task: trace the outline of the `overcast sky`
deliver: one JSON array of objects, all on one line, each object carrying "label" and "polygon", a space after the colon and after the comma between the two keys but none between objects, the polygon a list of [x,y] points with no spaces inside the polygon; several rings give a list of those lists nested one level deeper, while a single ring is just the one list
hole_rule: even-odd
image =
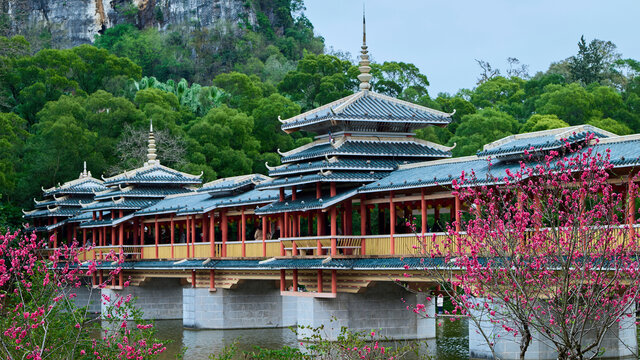
[{"label": "overcast sky", "polygon": [[[391,0],[366,0],[367,42],[374,62],[400,61],[415,63],[430,81],[429,93],[433,96],[442,91],[454,93],[461,88],[473,88],[480,70],[474,59],[482,59],[501,69],[507,69],[506,58],[515,57],[529,66],[530,74],[546,70],[551,62],[564,59],[576,53],[578,40],[583,33],[588,41],[595,38],[614,42],[624,57],[640,59],[640,0]],[[362,0],[305,0],[306,14],[313,24],[317,34],[324,37],[327,47],[350,52],[355,58],[362,40],[361,29]]]}]

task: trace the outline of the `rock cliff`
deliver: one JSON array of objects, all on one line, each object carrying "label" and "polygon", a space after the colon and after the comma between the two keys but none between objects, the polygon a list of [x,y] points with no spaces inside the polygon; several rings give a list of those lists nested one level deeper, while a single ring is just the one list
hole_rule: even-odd
[{"label": "rock cliff", "polygon": [[48,39],[53,47],[64,48],[92,42],[96,35],[111,27],[125,22],[135,24],[138,28],[155,27],[162,29],[175,25],[197,28],[212,28],[219,24],[232,24],[232,28],[239,29],[244,24],[255,25],[256,15],[249,2],[244,0],[0,0],[0,35],[9,35],[30,33]]}]

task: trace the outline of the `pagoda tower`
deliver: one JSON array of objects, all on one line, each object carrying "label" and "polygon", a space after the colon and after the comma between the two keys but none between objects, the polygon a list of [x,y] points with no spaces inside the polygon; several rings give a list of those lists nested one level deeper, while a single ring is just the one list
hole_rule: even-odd
[{"label": "pagoda tower", "polygon": [[157,158],[155,139],[151,123],[149,134],[147,160],[142,167],[121,173],[112,177],[103,178],[106,189],[94,195],[93,202],[81,204],[83,214],[73,219],[80,221],[80,228],[93,230],[93,243],[98,246],[115,245],[125,245],[125,236],[129,243],[138,245],[142,244],[144,236],[144,226],[140,227],[131,220],[135,212],[152,205],[170,195],[186,193],[194,191],[193,186],[201,185],[201,175],[193,175],[181,172],[162,165]]},{"label": "pagoda tower", "polygon": [[[313,142],[285,153],[280,153],[282,165],[274,167],[267,166],[271,180],[257,185],[261,189],[279,189],[281,195],[279,201],[256,210],[256,214],[278,218],[282,237],[295,238],[302,235],[300,217],[307,217],[306,236],[315,236],[343,234],[351,235],[351,204],[357,194],[357,188],[385,177],[399,165],[451,157],[451,148],[416,138],[414,130],[430,126],[447,126],[451,121],[452,113],[446,113],[381,94],[372,91],[372,79],[368,48],[366,44],[366,27],[363,15],[363,38],[359,66],[359,91],[353,94],[283,121],[280,117],[282,131],[288,132],[303,131],[317,133]],[[336,254],[336,243],[332,240],[331,253]],[[323,254],[319,243],[315,253]],[[327,212],[331,218],[331,228],[327,222]],[[292,245],[292,254],[296,254],[296,243]],[[315,223],[316,233],[311,234]],[[291,193],[285,197],[285,189]]]},{"label": "pagoda tower", "polygon": [[[25,219],[32,221],[31,227],[25,230],[29,232],[34,231],[48,235],[50,233],[54,235],[52,247],[57,247],[58,243],[58,233],[60,228],[64,229],[64,225],[71,225],[70,219],[76,216],[82,212],[82,202],[86,203],[91,202],[95,193],[107,190],[102,181],[93,177],[90,171],[87,170],[85,161],[83,170],[77,179],[63,183],[48,189],[42,189],[43,193],[43,200],[38,201],[34,198],[35,205],[35,209],[31,211],[23,211]],[[74,239],[75,231],[69,226],[67,226],[66,233],[69,243]]]}]

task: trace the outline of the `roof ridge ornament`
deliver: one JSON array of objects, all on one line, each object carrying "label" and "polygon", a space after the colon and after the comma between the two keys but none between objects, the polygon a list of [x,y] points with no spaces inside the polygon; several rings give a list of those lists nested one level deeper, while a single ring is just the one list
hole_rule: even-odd
[{"label": "roof ridge ornament", "polygon": [[268,165],[268,161],[265,161],[265,167],[270,171],[272,171],[276,169],[276,167],[273,167]]},{"label": "roof ridge ornament", "polygon": [[365,8],[363,3],[363,43],[361,47],[361,53],[359,65],[358,70],[359,68],[360,73],[357,77],[361,82],[359,86],[362,91],[367,91],[371,88],[371,84],[369,83],[373,76],[369,72],[371,71],[370,62],[366,42],[366,31]]}]

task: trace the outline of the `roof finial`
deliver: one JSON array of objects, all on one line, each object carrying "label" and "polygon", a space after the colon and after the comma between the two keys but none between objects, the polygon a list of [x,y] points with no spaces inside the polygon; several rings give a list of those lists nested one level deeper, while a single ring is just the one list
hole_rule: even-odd
[{"label": "roof finial", "polygon": [[148,149],[147,158],[148,160],[145,165],[149,165],[157,163],[156,158],[157,158],[156,149],[155,138],[153,132],[153,127],[152,120],[150,120],[150,128],[148,144]]},{"label": "roof finial", "polygon": [[361,59],[359,65],[360,74],[356,77],[361,81],[360,85],[360,89],[364,91],[368,91],[371,86],[369,82],[373,76],[369,73],[371,69],[369,58],[366,42],[366,31],[365,8],[363,2],[363,43],[361,47]]},{"label": "roof finial", "polygon": [[85,178],[91,175],[87,172],[86,161],[84,161],[83,164],[83,170],[80,175],[79,178]]}]

